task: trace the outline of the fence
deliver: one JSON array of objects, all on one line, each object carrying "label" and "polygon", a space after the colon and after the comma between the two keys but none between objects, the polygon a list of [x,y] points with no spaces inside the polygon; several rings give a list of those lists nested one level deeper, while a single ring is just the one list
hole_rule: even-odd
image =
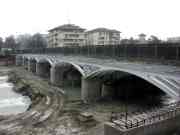
[{"label": "fence", "polygon": [[15,53],[29,53],[48,54],[55,54],[74,55],[92,56],[95,57],[115,57],[134,58],[148,58],[153,59],[172,60],[179,60],[180,58],[180,44],[176,43],[177,44],[171,43],[163,43],[159,44],[128,44],[110,45],[106,45],[104,46],[100,45],[96,45],[76,46],[69,46],[54,48],[34,49],[32,49],[20,50]]},{"label": "fence", "polygon": [[[135,114],[131,114],[133,115],[133,119],[131,120],[127,119],[126,120],[124,116],[124,120],[122,117],[116,121],[114,121],[112,122],[118,126],[123,127],[126,129],[132,128],[136,128],[140,126],[144,126],[145,125],[154,123],[160,121],[170,119],[177,116],[178,115],[180,115],[180,103],[179,101],[174,103],[167,105],[169,106],[165,106],[165,108],[161,108],[157,110],[155,110],[151,112],[146,113],[146,118],[140,118],[140,116],[144,113],[140,114],[137,115],[138,120],[134,115]],[[139,118],[141,119],[140,121]]]}]

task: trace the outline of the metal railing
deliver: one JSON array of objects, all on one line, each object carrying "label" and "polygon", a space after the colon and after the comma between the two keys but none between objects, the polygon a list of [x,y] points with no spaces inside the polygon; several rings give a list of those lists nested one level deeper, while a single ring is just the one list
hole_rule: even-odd
[{"label": "metal railing", "polygon": [[175,102],[177,103],[168,104],[170,105],[166,106],[163,108],[158,109],[153,111],[146,114],[148,116],[145,118],[139,117],[144,114],[143,113],[135,115],[130,121],[130,119],[126,119],[122,117],[118,118],[117,119],[112,121],[113,123],[122,128],[125,129],[135,128],[149,124],[156,123],[156,122],[165,120],[173,118],[177,116],[178,115],[180,115],[180,102]]}]

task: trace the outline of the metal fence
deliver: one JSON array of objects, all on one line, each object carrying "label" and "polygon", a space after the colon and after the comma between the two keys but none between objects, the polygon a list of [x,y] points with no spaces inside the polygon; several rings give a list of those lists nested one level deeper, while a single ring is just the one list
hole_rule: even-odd
[{"label": "metal fence", "polygon": [[167,43],[164,43],[160,44],[128,44],[110,45],[106,45],[104,46],[100,45],[96,45],[76,46],[69,46],[53,48],[33,49],[19,50],[15,53],[23,53],[46,54],[55,54],[74,55],[92,56],[95,57],[115,57],[134,58],[146,58],[155,59],[174,60],[179,60],[180,58],[180,44]]},{"label": "metal fence", "polygon": [[135,128],[146,125],[154,123],[165,120],[174,118],[180,115],[180,102],[178,101],[179,102],[172,103],[165,107],[153,110],[146,113],[146,112],[137,113],[137,116],[135,112],[133,112],[129,117],[128,115],[129,119],[126,119],[125,114],[124,117],[121,117],[114,120],[112,122],[118,126],[125,128],[123,129]]}]

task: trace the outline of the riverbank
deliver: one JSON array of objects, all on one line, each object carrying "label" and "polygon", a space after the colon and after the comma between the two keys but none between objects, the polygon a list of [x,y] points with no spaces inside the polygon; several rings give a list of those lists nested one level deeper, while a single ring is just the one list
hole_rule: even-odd
[{"label": "riverbank", "polygon": [[[36,85],[32,82],[30,83],[27,78],[24,77],[19,74],[23,73],[20,71],[18,72],[14,67],[13,70],[9,72],[9,81],[13,83],[15,85],[14,87],[14,91],[15,91],[31,98],[31,104],[26,112],[15,115],[4,116],[1,120],[0,123],[0,134],[17,134],[19,135],[42,134],[40,130],[41,129],[46,133],[44,134],[49,134],[47,130],[50,130],[52,127],[51,125],[50,128],[45,128],[44,125],[50,125],[51,121],[59,116],[64,101],[63,94],[56,89],[53,89],[53,91],[49,91],[48,89],[44,89],[47,87],[40,87]],[[35,128],[37,127],[42,127],[39,129]]]},{"label": "riverbank", "polygon": [[[82,110],[79,110],[75,108],[78,105],[82,106],[79,108],[83,108],[84,104],[79,101],[65,101],[66,96],[65,96],[60,88],[50,85],[47,80],[38,77],[30,73],[23,69],[19,68],[12,68],[13,70],[9,72],[9,81],[15,85],[14,90],[15,91],[31,98],[31,104],[26,112],[15,115],[8,116],[8,117],[4,116],[0,122],[0,134],[11,135],[9,134],[18,135],[76,135],[85,135],[92,134],[93,131],[95,131],[94,135],[97,133],[100,134],[100,132],[95,132],[99,129],[103,133],[103,125],[98,125],[98,122],[94,121],[92,123],[86,122],[88,123],[80,122],[78,117]],[[102,128],[96,128],[100,126]]]}]

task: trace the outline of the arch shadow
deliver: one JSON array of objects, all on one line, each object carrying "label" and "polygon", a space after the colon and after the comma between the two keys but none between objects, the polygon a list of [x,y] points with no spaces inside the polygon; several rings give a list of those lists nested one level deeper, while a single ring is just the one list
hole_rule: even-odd
[{"label": "arch shadow", "polygon": [[86,79],[95,79],[100,78],[98,79],[103,80],[106,75],[109,74],[113,74],[111,73],[117,74],[116,78],[122,78],[126,76],[134,76],[141,79],[158,88],[162,91],[170,96],[175,99],[179,100],[180,98],[179,91],[180,93],[180,84],[179,80],[176,80],[176,79],[163,76],[155,74],[151,74],[145,73],[134,71],[123,69],[113,68],[115,69],[101,69],[92,73],[85,78]]},{"label": "arch shadow", "polygon": [[63,62],[59,62],[55,64],[54,64],[51,70],[51,83],[60,87],[64,89],[68,97],[68,99],[73,100],[77,100],[81,99],[81,78],[85,76],[84,72],[79,65],[76,64],[71,62],[61,61]]},{"label": "arch shadow", "polygon": [[51,68],[53,65],[53,63],[50,59],[46,58],[41,58],[39,59],[35,59],[36,61],[36,74],[40,76],[41,77],[48,79],[50,79],[51,74],[50,73]]}]

